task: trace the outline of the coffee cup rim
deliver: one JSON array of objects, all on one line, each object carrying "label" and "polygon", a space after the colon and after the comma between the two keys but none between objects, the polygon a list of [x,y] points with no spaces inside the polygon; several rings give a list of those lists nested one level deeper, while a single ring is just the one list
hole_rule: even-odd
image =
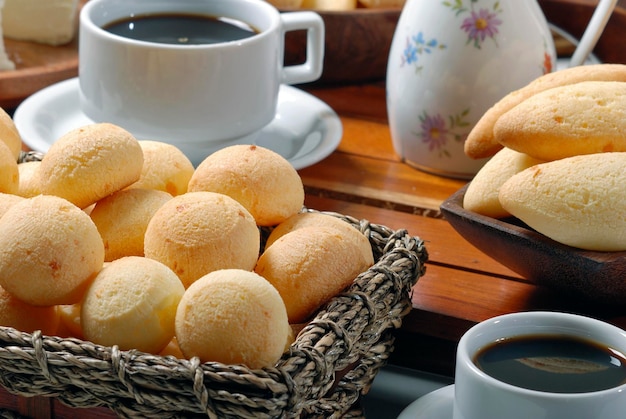
[{"label": "coffee cup rim", "polygon": [[[591,397],[596,397],[600,395],[626,391],[626,383],[607,389],[586,392],[570,393],[560,393],[535,390],[517,386],[501,381],[491,376],[480,369],[473,360],[473,355],[493,341],[491,340],[475,347],[470,347],[471,339],[487,335],[491,336],[490,329],[505,322],[512,325],[517,323],[519,327],[549,321],[544,328],[539,326],[536,332],[501,337],[506,338],[514,336],[554,334],[555,330],[559,330],[563,336],[571,336],[593,340],[609,345],[604,339],[598,338],[598,328],[609,334],[620,336],[624,343],[619,349],[626,356],[626,331],[618,327],[600,320],[585,316],[571,313],[539,311],[504,314],[488,319],[473,326],[462,336],[457,347],[457,363],[462,363],[464,368],[468,369],[470,373],[483,380],[490,385],[500,389],[538,398],[544,397],[554,399],[565,399]],[[571,335],[565,332],[579,331],[584,329],[589,331],[585,334]],[[562,325],[557,325],[556,322],[562,322]]]},{"label": "coffee cup rim", "polygon": [[[118,7],[129,9],[128,0],[89,0],[80,11],[79,20],[82,28],[93,32],[104,38],[130,45],[145,47],[153,47],[157,46],[161,49],[184,50],[213,49],[235,44],[242,45],[255,42],[264,37],[277,28],[280,23],[280,12],[270,4],[264,1],[250,0],[216,0],[209,3],[196,0],[179,0],[175,2],[159,0],[150,2],[145,0],[140,3],[144,8],[146,4],[156,4],[160,10],[140,12],[136,15],[151,15],[176,12],[180,12],[205,16],[226,15],[222,13],[213,14],[207,11],[199,11],[204,7],[201,5],[219,6],[225,6],[234,2],[250,4],[262,11],[268,22],[264,27],[260,28],[255,25],[251,25],[259,32],[245,39],[208,44],[194,44],[186,45],[159,43],[134,39],[129,38],[111,33],[105,30],[103,26],[118,20],[133,17],[131,12],[126,13],[122,12],[113,14],[107,11],[101,11],[107,18],[102,22],[95,21],[93,15],[99,8],[105,7],[103,3],[112,3]],[[194,5],[198,10],[181,10],[181,6]],[[224,17],[242,20],[236,15],[229,15]]]}]

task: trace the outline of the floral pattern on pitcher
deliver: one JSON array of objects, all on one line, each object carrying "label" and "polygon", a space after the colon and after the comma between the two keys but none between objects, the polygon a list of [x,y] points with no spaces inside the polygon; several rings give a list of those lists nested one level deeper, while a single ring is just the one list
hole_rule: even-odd
[{"label": "floral pattern on pitcher", "polygon": [[451,153],[447,149],[448,143],[448,139],[451,138],[456,142],[464,142],[469,132],[465,128],[470,127],[470,122],[465,120],[469,113],[469,109],[465,109],[459,114],[453,115],[449,115],[447,124],[443,116],[437,113],[432,115],[425,111],[419,117],[420,124],[419,131],[414,133],[423,143],[428,145],[428,151],[432,153],[434,152],[438,153],[439,157],[451,157]]},{"label": "floral pattern on pitcher", "polygon": [[414,65],[418,73],[423,67],[419,62],[419,56],[426,54],[430,54],[435,50],[441,50],[446,48],[446,45],[440,43],[437,39],[433,38],[426,40],[423,33],[420,30],[417,34],[407,38],[406,42],[406,46],[403,51],[401,59],[401,67],[405,65]]},{"label": "floral pattern on pitcher", "polygon": [[472,44],[475,48],[480,49],[485,40],[489,38],[498,46],[497,38],[498,32],[498,26],[504,22],[497,15],[502,12],[499,0],[494,3],[491,9],[485,8],[481,8],[476,11],[473,4],[479,0],[470,0],[470,4],[468,8],[463,0],[459,0],[449,1],[447,0],[442,3],[453,10],[457,16],[470,14],[464,18],[460,27],[467,35],[467,44]]}]

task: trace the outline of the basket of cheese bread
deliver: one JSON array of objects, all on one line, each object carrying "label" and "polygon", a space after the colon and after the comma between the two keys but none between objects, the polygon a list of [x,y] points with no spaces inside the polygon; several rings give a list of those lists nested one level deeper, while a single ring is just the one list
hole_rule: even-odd
[{"label": "basket of cheese bread", "polygon": [[221,418],[340,417],[359,414],[358,403],[393,350],[393,332],[410,309],[410,289],[424,272],[427,253],[419,237],[344,215],[304,208],[304,187],[294,167],[276,152],[253,145],[231,146],[214,153],[195,168],[175,146],[153,141],[138,141],[124,129],[111,124],[93,124],[73,130],[57,140],[44,155],[20,153],[20,139],[10,118],[0,111],[0,260],[0,385],[19,397],[48,396],[74,408],[106,407],[120,417],[200,417]]},{"label": "basket of cheese bread", "polygon": [[441,208],[447,219],[471,243],[525,278],[583,298],[608,303],[622,303],[626,298],[626,96],[626,66],[619,64],[599,64],[570,68],[542,76],[524,87],[507,95],[486,112],[470,133],[464,146],[467,156],[476,158],[492,156],[471,182],[444,203]]}]

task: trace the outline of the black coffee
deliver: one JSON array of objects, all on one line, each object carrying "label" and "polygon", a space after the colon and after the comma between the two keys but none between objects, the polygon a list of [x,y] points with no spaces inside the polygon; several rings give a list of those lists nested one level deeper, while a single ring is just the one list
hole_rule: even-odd
[{"label": "black coffee", "polygon": [[115,21],[105,25],[104,29],[114,34],[137,40],[160,43],[184,45],[209,44],[239,40],[253,36],[259,32],[247,24],[237,20],[226,18],[220,18],[209,16],[185,14],[153,14],[136,16]]},{"label": "black coffee", "polygon": [[475,364],[487,374],[499,380],[516,386],[534,390],[558,393],[577,393],[598,391],[614,387],[626,382],[626,357],[620,352],[591,341],[558,336],[528,336],[519,338],[504,339],[481,350],[474,358]]}]

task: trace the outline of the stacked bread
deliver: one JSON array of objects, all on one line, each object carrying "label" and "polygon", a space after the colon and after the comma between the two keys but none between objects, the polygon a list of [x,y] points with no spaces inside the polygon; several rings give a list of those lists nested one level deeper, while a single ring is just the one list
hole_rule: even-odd
[{"label": "stacked bread", "polygon": [[400,8],[404,5],[406,0],[265,0],[279,9],[309,9],[321,11],[347,11],[359,8]]},{"label": "stacked bread", "polygon": [[[294,328],[307,321],[324,303],[347,287],[355,277],[374,263],[370,241],[353,226],[328,214],[303,212],[304,187],[298,173],[287,160],[269,149],[252,145],[238,145],[225,148],[206,158],[196,169],[175,146],[152,141],[137,141],[128,131],[111,124],[92,124],[70,131],[53,143],[41,162],[35,164],[17,163],[15,128],[10,117],[0,118],[0,310],[0,325],[87,339],[97,344],[227,363],[241,363],[253,368],[272,366],[294,339]],[[273,231],[262,249],[261,229]]]},{"label": "stacked bread", "polygon": [[537,231],[560,243],[578,248],[597,251],[626,251],[626,71],[626,66],[618,64],[599,64],[572,68],[542,76],[521,89],[506,96],[485,113],[468,136],[465,146],[466,154],[473,158],[492,157],[470,183],[464,197],[465,209],[496,218],[515,216]]}]

